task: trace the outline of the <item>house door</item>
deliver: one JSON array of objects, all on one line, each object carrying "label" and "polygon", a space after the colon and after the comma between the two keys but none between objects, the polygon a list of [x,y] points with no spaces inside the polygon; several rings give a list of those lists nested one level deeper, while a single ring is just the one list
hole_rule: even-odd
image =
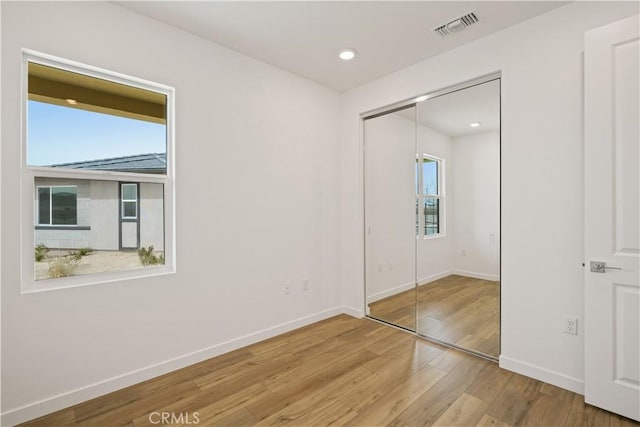
[{"label": "house door", "polygon": [[640,420],[640,281],[639,275],[640,233],[639,116],[639,55],[640,47],[639,36],[640,16],[636,16],[587,32],[585,39],[585,261],[585,402],[636,420]]},{"label": "house door", "polygon": [[120,205],[119,209],[120,225],[120,249],[138,249],[140,240],[139,187],[139,183],[120,183]]}]

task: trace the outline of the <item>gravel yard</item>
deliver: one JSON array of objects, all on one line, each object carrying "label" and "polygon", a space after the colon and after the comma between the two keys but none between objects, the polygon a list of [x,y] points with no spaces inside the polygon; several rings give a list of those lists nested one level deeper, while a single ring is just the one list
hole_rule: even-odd
[{"label": "gravel yard", "polygon": [[[73,275],[81,275],[100,272],[121,271],[145,268],[140,261],[138,254],[134,251],[94,251],[82,257],[77,266],[73,271]],[[52,250],[43,261],[35,263],[36,275],[36,280],[48,279],[49,275],[49,271],[50,263],[54,262],[55,258],[61,256],[65,256],[69,251],[54,251]]]}]

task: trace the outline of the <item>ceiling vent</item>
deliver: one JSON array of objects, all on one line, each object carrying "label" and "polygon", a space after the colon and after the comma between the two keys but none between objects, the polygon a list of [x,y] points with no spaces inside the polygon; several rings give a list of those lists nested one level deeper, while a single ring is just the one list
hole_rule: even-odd
[{"label": "ceiling vent", "polygon": [[441,37],[445,37],[463,30],[467,27],[478,22],[478,17],[473,11],[448,23],[440,26],[433,30]]}]

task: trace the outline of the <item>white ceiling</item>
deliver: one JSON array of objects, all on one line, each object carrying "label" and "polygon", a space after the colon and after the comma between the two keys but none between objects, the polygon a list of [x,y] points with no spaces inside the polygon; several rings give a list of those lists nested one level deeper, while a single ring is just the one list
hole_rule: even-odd
[{"label": "white ceiling", "polygon": [[[350,89],[433,56],[568,3],[556,1],[499,1],[489,2],[451,1],[356,1],[300,2],[166,1],[120,1],[120,5],[205,38],[217,43],[340,91]],[[471,11],[477,14],[479,22],[461,32],[442,39],[434,33],[433,29]],[[357,49],[360,55],[348,63],[337,58],[338,50],[348,47]]]}]

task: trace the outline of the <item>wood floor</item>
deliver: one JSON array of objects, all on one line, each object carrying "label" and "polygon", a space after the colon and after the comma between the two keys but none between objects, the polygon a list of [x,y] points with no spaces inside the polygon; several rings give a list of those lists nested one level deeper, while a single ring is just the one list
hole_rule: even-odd
[{"label": "wood floor", "polygon": [[190,421],[193,426],[196,415],[200,426],[267,426],[272,425],[311,426],[393,426],[400,427],[429,425],[452,426],[580,426],[611,427],[639,425],[629,420],[584,404],[580,395],[501,369],[494,363],[428,342],[413,335],[368,319],[357,319],[342,315],[326,320],[75,406],[25,424],[31,426],[89,425],[94,426],[137,426],[160,425],[160,412],[173,413],[175,421]]},{"label": "wood floor", "polygon": [[412,330],[416,330],[420,333],[455,345],[497,357],[499,353],[499,282],[490,281],[454,275],[449,276],[420,286],[415,290],[409,290],[375,302],[369,305],[371,316]]}]

